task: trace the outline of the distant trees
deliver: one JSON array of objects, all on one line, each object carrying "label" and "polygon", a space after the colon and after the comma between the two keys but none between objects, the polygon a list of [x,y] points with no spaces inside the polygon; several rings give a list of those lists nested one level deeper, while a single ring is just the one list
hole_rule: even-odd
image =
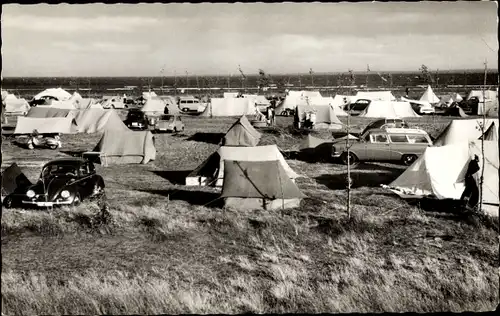
[{"label": "distant trees", "polygon": [[270,84],[272,81],[270,75],[266,73],[263,69],[259,69],[259,73],[258,86],[259,90],[261,90],[265,88],[268,88]]},{"label": "distant trees", "polygon": [[429,69],[426,65],[422,64],[418,71],[420,71],[422,75],[421,79],[423,79],[424,83],[429,84],[434,83],[434,79]]}]

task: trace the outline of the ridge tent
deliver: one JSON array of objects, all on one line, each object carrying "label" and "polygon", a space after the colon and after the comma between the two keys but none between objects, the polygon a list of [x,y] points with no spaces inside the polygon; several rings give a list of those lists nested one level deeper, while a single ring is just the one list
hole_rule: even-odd
[{"label": "ridge tent", "polygon": [[396,101],[396,97],[393,95],[391,91],[358,91],[353,101],[354,102],[358,99],[366,99],[376,101]]},{"label": "ridge tent", "polygon": [[74,100],[66,100],[60,101],[54,100],[50,100],[48,104],[41,105],[37,105],[40,107],[47,107],[61,109],[66,109],[73,110],[77,109],[76,105]]},{"label": "ridge tent", "polygon": [[12,194],[23,192],[27,188],[32,185],[31,181],[29,180],[16,163],[12,163],[11,165],[4,170],[1,174],[1,193],[2,203],[4,198]]},{"label": "ridge tent", "polygon": [[73,121],[72,117],[62,117],[40,118],[26,117],[20,116],[17,121],[15,130],[13,134],[31,134],[35,129],[41,134],[68,134],[72,133],[72,127]]},{"label": "ridge tent", "polygon": [[322,96],[319,91],[295,91],[291,90],[293,91],[288,91],[286,95],[284,100],[276,107],[275,112],[276,114],[280,114],[287,110],[295,110],[298,104],[305,102],[300,100],[306,97],[311,98],[321,98]]},{"label": "ridge tent", "polygon": [[426,90],[422,96],[421,95],[420,101],[426,102],[430,104],[435,104],[440,102],[440,100],[435,94],[430,85],[429,84]]},{"label": "ridge tent", "polygon": [[488,100],[493,100],[498,98],[498,92],[494,90],[485,90],[484,93],[484,99],[483,98],[483,91],[481,90],[471,90],[467,97],[466,96],[466,100],[470,100],[471,98],[476,97],[478,98],[479,102],[483,102],[484,101],[485,98],[488,102]]},{"label": "ridge tent", "polygon": [[253,147],[257,145],[262,135],[253,127],[246,117],[247,116],[243,116],[235,122],[227,132],[223,139],[223,146],[242,146]]},{"label": "ridge tent", "polygon": [[146,102],[142,108],[141,111],[147,114],[164,114],[166,104],[162,99],[154,98],[153,98],[146,99]]},{"label": "ridge tent", "polygon": [[283,208],[291,208],[300,206],[300,202],[305,196],[288,176],[282,165],[278,160],[270,161],[242,161],[226,160],[224,163],[224,182],[221,196],[224,200],[224,206],[241,210],[252,210],[256,209],[273,210]]},{"label": "ridge tent", "polygon": [[299,104],[296,110],[300,121],[303,122],[306,120],[307,114],[312,113],[316,113],[315,129],[341,129],[343,125],[336,115],[333,106],[327,105],[313,105]]},{"label": "ridge tent", "polygon": [[386,188],[401,196],[431,196],[440,199],[460,199],[465,187],[464,178],[469,162],[474,155],[478,155],[480,167],[484,170],[483,195],[484,210],[489,214],[498,216],[499,200],[499,179],[498,175],[499,159],[498,143],[495,141],[484,141],[484,148],[485,166],[482,166],[481,141],[476,140],[468,142],[460,142],[440,147],[428,147],[425,151],[412,165]]},{"label": "ridge tent", "polygon": [[154,143],[154,137],[150,131],[132,131],[106,131],[99,142],[96,146],[93,151],[98,152],[105,155],[108,164],[145,164],[156,158],[156,149]]},{"label": "ridge tent", "polygon": [[94,99],[90,98],[82,98],[81,100],[77,100],[77,105],[76,103],[77,108],[81,110],[88,109],[103,109],[101,105]]},{"label": "ridge tent", "polygon": [[34,96],[33,100],[39,100],[46,97],[55,99],[59,101],[63,101],[68,100],[73,96],[70,93],[59,87],[60,88],[50,88],[43,91]]},{"label": "ridge tent", "polygon": [[[476,140],[481,137],[482,134],[478,124],[482,123],[482,119],[478,118],[479,119],[473,119],[455,120],[451,121],[435,140],[434,142],[434,146],[442,146],[460,142],[463,141],[469,141]],[[498,119],[485,119],[485,130],[486,132],[493,123],[498,127],[499,121]]]},{"label": "ridge tent", "polygon": [[186,177],[186,186],[196,186],[200,185],[204,186],[209,185],[222,186],[224,178],[224,160],[251,161],[273,161],[278,160],[282,165],[287,175],[293,180],[300,176],[294,172],[286,162],[283,156],[276,145],[268,145],[266,146],[244,147],[239,147],[221,146],[216,152],[211,155],[201,164]]},{"label": "ridge tent", "polygon": [[78,133],[93,133],[109,131],[118,131],[125,132],[129,130],[122,121],[118,114],[114,110],[92,109],[88,109],[84,110],[76,110],[70,111],[74,118],[75,126],[73,126],[73,130]]},{"label": "ridge tent", "polygon": [[249,98],[254,100],[257,106],[268,106],[270,105],[270,101],[263,95],[251,94],[243,94],[244,99],[245,98]]},{"label": "ridge tent", "polygon": [[72,116],[71,111],[67,109],[62,109],[47,107],[43,107],[35,106],[37,107],[32,107],[29,111],[26,117],[39,118],[64,117],[70,116]]},{"label": "ridge tent", "polygon": [[147,100],[150,99],[156,98],[158,97],[157,95],[154,91],[150,91],[148,92],[144,92],[142,93],[142,97]]},{"label": "ridge tent", "polygon": [[420,117],[412,108],[409,102],[399,102],[377,101],[371,101],[362,113],[359,114],[360,117],[387,118],[393,118],[416,117]]},{"label": "ridge tent", "polygon": [[211,101],[200,115],[201,116],[231,116],[254,115],[260,113],[255,105],[255,101],[251,99],[245,98],[212,98]]}]

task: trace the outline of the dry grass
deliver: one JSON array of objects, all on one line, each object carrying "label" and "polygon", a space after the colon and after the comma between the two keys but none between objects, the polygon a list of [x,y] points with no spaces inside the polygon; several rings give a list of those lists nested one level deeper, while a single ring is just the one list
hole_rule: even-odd
[{"label": "dry grass", "polygon": [[[188,188],[176,183],[167,171],[191,170],[216,150],[218,145],[186,140],[196,132],[217,133],[226,131],[234,119],[186,119],[187,131],[185,135],[157,135],[158,159],[149,165],[97,167],[106,180],[109,211],[104,211],[93,201],[77,207],[46,211],[10,210],[2,213],[2,314],[105,314],[322,312],[477,311],[493,310],[498,305],[498,227],[474,217],[465,218],[451,215],[443,209],[438,212],[425,211],[379,189],[380,180],[389,181],[403,171],[404,167],[392,164],[367,164],[358,168],[358,179],[365,181],[353,193],[354,210],[350,220],[345,214],[345,190],[337,186],[346,168],[340,165],[289,160],[291,167],[307,177],[298,180],[298,185],[310,198],[304,200],[300,208],[291,210],[240,212],[205,204],[217,198],[217,190]],[[68,155],[57,151],[31,151],[3,144],[3,157],[7,162],[16,158],[21,166],[29,161],[42,163],[54,157]],[[265,133],[262,143],[277,143],[280,148],[288,150],[300,140],[285,131],[290,118],[278,118],[280,133]],[[92,148],[98,140],[99,135],[70,135],[63,138],[64,151],[75,152]],[[435,134],[447,124],[445,118],[436,123],[423,119],[417,124]],[[35,180],[40,169],[36,167],[22,167],[30,179]],[[369,122],[359,119],[355,123],[361,128]]]}]

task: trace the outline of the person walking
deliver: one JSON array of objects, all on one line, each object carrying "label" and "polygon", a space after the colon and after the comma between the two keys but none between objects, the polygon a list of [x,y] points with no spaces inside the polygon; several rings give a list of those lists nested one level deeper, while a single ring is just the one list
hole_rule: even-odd
[{"label": "person walking", "polygon": [[480,169],[479,162],[479,157],[476,155],[474,155],[474,159],[470,161],[465,175],[465,187],[464,191],[461,196],[460,200],[467,206],[471,208],[475,207],[477,205],[479,198],[479,189],[477,183],[477,181],[474,176]]}]

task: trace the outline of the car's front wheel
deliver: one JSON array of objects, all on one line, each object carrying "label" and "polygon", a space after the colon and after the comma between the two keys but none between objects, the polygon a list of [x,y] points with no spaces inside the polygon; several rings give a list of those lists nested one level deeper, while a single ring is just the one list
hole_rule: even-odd
[{"label": "car's front wheel", "polygon": [[343,164],[348,165],[353,165],[357,163],[358,163],[359,160],[357,156],[351,152],[349,154],[346,152],[344,152],[340,157],[341,160]]},{"label": "car's front wheel", "polygon": [[410,154],[412,155],[403,155],[402,157],[402,161],[404,165],[409,166],[413,164],[417,159],[418,157],[416,155]]}]

